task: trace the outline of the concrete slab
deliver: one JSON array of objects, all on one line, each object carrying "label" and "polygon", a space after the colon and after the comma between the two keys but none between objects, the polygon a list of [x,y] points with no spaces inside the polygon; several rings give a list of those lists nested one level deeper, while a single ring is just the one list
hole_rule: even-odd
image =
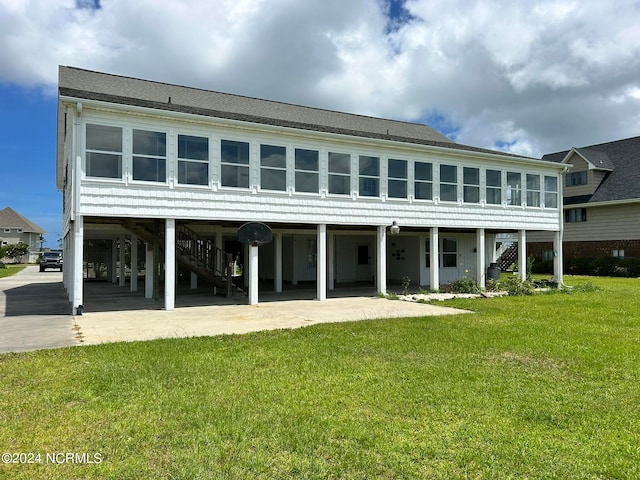
[{"label": "concrete slab", "polygon": [[73,319],[70,313],[70,306],[62,284],[62,273],[50,271],[40,272],[38,266],[30,266],[15,275],[0,279],[0,353],[27,351],[78,345]]}]

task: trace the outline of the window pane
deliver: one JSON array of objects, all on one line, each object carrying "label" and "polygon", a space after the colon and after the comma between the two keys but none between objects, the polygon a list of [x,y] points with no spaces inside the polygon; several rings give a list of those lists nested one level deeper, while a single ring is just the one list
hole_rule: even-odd
[{"label": "window pane", "polygon": [[545,176],[545,191],[550,192],[557,192],[558,190],[558,181],[557,177],[549,176]]},{"label": "window pane", "polygon": [[501,185],[501,172],[497,170],[487,170],[486,173],[486,178],[487,186],[491,186],[500,187]]},{"label": "window pane", "polygon": [[527,206],[534,207],[539,207],[540,205],[540,192],[534,191],[527,191],[526,200],[527,198]]},{"label": "window pane", "polygon": [[295,172],[295,188],[296,192],[306,192],[317,193],[319,189],[318,178],[318,173],[299,172]]},{"label": "window pane", "polygon": [[337,153],[329,152],[328,156],[329,164],[329,173],[336,173],[351,174],[351,159],[349,154]]},{"label": "window pane", "polygon": [[479,187],[468,186],[464,186],[463,189],[464,198],[464,202],[469,203],[477,203],[480,201],[479,194]]},{"label": "window pane", "polygon": [[359,180],[359,196],[379,196],[379,179],[375,178],[361,177]]},{"label": "window pane", "polygon": [[379,158],[370,156],[359,156],[359,171],[360,175],[375,176],[379,176]]},{"label": "window pane", "polygon": [[133,179],[137,180],[157,182],[165,182],[166,178],[166,163],[165,159],[142,157],[133,157]]},{"label": "window pane", "polygon": [[351,194],[350,181],[350,177],[341,175],[329,175],[329,193],[334,194]]},{"label": "window pane", "polygon": [[421,183],[415,183],[415,192],[414,194],[416,199],[421,199],[432,200],[432,183],[419,182]]},{"label": "window pane", "polygon": [[86,155],[86,175],[91,177],[114,178],[122,178],[122,173],[121,167],[122,165],[122,155],[87,152]]},{"label": "window pane", "polygon": [[[318,151],[313,150],[299,149],[295,149],[295,170],[307,170],[317,172],[318,170]],[[318,191],[318,188],[316,187],[315,191]],[[304,191],[300,190],[296,189],[299,191]]]},{"label": "window pane", "polygon": [[222,186],[238,187],[243,188],[249,188],[249,168],[245,166],[222,165],[221,169],[222,179],[221,177]]},{"label": "window pane", "polygon": [[407,161],[403,160],[389,159],[388,162],[388,174],[389,178],[393,178],[406,179],[407,177]]},{"label": "window pane", "polygon": [[178,161],[178,182],[182,184],[207,185],[208,183],[208,163],[202,162]]},{"label": "window pane", "polygon": [[178,135],[178,158],[197,160],[207,161],[209,157],[208,140],[207,138],[194,136]]},{"label": "window pane", "polygon": [[162,157],[166,156],[166,134],[161,132],[155,132],[140,130],[133,130],[133,155],[157,156]]},{"label": "window pane", "polygon": [[521,174],[519,173],[511,172],[507,172],[507,185],[513,188],[515,188],[519,189],[521,186]]},{"label": "window pane", "polygon": [[221,161],[224,163],[231,163],[249,165],[249,144],[245,142],[232,141],[228,140],[221,140]]},{"label": "window pane", "polygon": [[441,184],[440,189],[440,199],[443,201],[457,201],[457,185]]},{"label": "window pane", "polygon": [[464,167],[463,172],[463,183],[467,185],[479,185],[480,181],[479,170],[478,168],[474,168]]},{"label": "window pane", "polygon": [[407,182],[404,180],[388,180],[388,196],[391,198],[407,198]]},{"label": "window pane", "polygon": [[286,147],[265,145],[261,145],[261,166],[273,167],[286,168]]},{"label": "window pane", "polygon": [[113,152],[122,152],[122,128],[109,126],[86,124],[86,149]]},{"label": "window pane", "polygon": [[550,192],[546,192],[545,195],[545,207],[552,208],[557,208],[558,206],[558,197],[557,193]]},{"label": "window pane", "polygon": [[486,200],[487,204],[500,204],[502,200],[501,199],[501,190],[496,188],[487,188],[486,195]]},{"label": "window pane", "polygon": [[457,183],[457,167],[448,165],[440,165],[440,181],[450,183]]},{"label": "window pane", "polygon": [[527,180],[527,189],[534,190],[540,190],[540,177],[537,175],[527,174],[526,178]]},{"label": "window pane", "polygon": [[282,191],[286,190],[286,170],[279,170],[263,168],[261,171],[261,189]]},{"label": "window pane", "polygon": [[419,162],[415,161],[414,168],[415,180],[419,180],[432,181],[432,163]]}]

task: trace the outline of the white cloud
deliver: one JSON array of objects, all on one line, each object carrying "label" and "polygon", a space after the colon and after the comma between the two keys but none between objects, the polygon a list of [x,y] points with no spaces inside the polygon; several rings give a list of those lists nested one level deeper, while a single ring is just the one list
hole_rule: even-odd
[{"label": "white cloud", "polygon": [[185,0],[101,0],[101,9],[77,8],[75,0],[0,0],[0,82],[53,87],[57,80],[57,65],[61,64],[327,108],[412,121],[439,119],[435,127],[447,127],[459,142],[533,155],[640,134],[637,80],[640,76],[640,7],[635,1],[597,2],[541,0],[532,4],[507,0],[406,0],[405,7],[411,15],[390,25],[382,0]]}]

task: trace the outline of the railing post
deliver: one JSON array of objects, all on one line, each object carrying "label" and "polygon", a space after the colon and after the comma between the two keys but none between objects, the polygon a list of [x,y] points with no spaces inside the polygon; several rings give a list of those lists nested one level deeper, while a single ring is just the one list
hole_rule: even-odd
[{"label": "railing post", "polygon": [[230,253],[226,253],[226,267],[227,289],[226,296],[227,298],[231,297],[232,291],[232,285],[233,265],[232,256]]}]

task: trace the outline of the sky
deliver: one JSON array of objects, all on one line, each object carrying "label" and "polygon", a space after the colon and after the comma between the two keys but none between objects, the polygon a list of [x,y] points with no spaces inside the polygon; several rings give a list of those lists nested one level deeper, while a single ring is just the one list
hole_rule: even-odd
[{"label": "sky", "polygon": [[64,65],[121,75],[346,112],[427,124],[459,143],[538,158],[546,154],[640,135],[640,0],[520,0],[118,0],[0,0],[0,209],[9,206],[47,230],[45,246],[56,247],[62,228],[62,199],[55,183],[56,102],[58,65]]}]

